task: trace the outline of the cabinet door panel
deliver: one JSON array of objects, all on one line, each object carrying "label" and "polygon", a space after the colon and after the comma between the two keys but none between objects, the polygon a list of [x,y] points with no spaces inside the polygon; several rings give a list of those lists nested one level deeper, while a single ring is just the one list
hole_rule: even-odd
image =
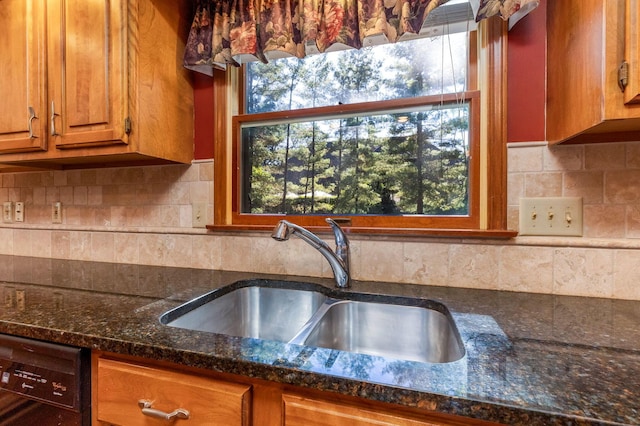
[{"label": "cabinet door panel", "polygon": [[64,79],[65,83],[65,109],[67,125],[71,128],[88,125],[103,125],[109,123],[108,110],[108,103],[109,67],[108,34],[109,16],[104,4],[96,2],[75,2],[65,1],[65,18],[64,41],[66,62]]},{"label": "cabinet door panel", "polygon": [[283,395],[284,421],[284,426],[322,426],[326,425],[339,426],[439,426],[451,424],[432,421],[416,420],[390,413],[361,409],[354,406],[336,404],[318,400],[300,397],[295,395]]},{"label": "cabinet door panel", "polygon": [[2,0],[0,4],[0,26],[4,34],[0,49],[0,120],[0,153],[42,150],[46,150],[46,109],[44,71],[44,5],[42,0]]},{"label": "cabinet door panel", "polygon": [[117,0],[106,2],[98,2],[82,0],[54,0],[50,2],[49,25],[49,65],[50,133],[57,148],[69,148],[81,146],[128,143],[123,120],[129,115],[126,100],[127,90],[127,25],[126,0]]},{"label": "cabinet door panel", "polygon": [[628,85],[625,91],[625,103],[640,103],[640,0],[626,0],[625,46],[625,58],[629,65]]},{"label": "cabinet door panel", "polygon": [[97,395],[96,419],[107,424],[130,426],[142,426],[174,424],[165,420],[144,415],[137,402],[141,400],[150,401],[151,409],[170,413],[179,408],[187,410],[189,414],[188,420],[176,420],[180,424],[184,421],[186,425],[209,425],[244,426],[248,425],[251,396],[250,386],[231,383],[164,370],[104,359],[98,359],[97,384],[94,388]]}]

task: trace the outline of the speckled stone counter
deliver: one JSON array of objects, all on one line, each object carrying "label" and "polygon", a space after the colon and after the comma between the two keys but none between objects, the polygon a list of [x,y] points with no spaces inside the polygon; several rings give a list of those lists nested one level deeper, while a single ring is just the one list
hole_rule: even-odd
[{"label": "speckled stone counter", "polygon": [[[414,297],[441,302],[449,308],[465,345],[466,355],[459,361],[441,364],[428,364],[255,339],[246,339],[164,326],[157,321],[161,314],[196,296],[243,280],[258,279],[314,282],[330,288],[331,280],[174,268],[0,256],[0,289],[3,297],[0,312],[0,332],[116,353],[136,356],[377,400],[513,425],[640,424],[640,302],[380,283],[355,282],[350,292]],[[17,291],[25,294],[24,306],[16,297]]]}]

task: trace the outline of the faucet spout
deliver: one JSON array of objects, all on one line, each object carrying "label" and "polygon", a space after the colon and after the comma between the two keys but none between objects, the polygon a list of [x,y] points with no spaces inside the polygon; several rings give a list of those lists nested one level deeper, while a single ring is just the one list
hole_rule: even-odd
[{"label": "faucet spout", "polygon": [[285,220],[279,221],[272,233],[271,237],[278,241],[284,241],[288,240],[291,234],[295,234],[321,253],[328,261],[332,269],[337,288],[347,288],[350,286],[349,243],[346,236],[338,224],[330,218],[326,218],[327,223],[331,226],[334,235],[336,246],[335,252],[322,240],[316,235],[304,228],[300,226]]}]

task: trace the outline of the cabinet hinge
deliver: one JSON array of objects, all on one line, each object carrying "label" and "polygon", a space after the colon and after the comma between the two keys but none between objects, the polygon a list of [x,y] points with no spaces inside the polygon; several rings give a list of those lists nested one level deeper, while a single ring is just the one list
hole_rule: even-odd
[{"label": "cabinet hinge", "polygon": [[620,88],[622,92],[624,92],[628,84],[629,74],[629,64],[627,61],[623,61],[619,67],[618,72],[618,85]]},{"label": "cabinet hinge", "polygon": [[131,133],[131,121],[130,117],[126,117],[124,121],[124,130],[127,135]]}]

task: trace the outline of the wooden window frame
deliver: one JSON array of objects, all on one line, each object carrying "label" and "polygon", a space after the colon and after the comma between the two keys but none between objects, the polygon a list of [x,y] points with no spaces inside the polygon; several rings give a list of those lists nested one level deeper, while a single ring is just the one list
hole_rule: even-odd
[{"label": "wooden window frame", "polygon": [[[505,23],[497,19],[488,19],[479,24],[477,58],[470,57],[470,67],[478,67],[469,75],[479,75],[481,86],[492,90],[465,92],[463,96],[470,102],[470,120],[475,120],[470,128],[470,138],[479,138],[471,144],[472,150],[471,155],[479,160],[470,163],[470,173],[476,174],[471,180],[469,206],[469,216],[410,216],[343,215],[352,221],[345,227],[348,233],[456,237],[513,238],[517,233],[506,229],[506,67],[507,28]],[[240,125],[249,119],[243,112],[238,99],[245,99],[240,74],[237,70],[221,71],[215,70],[213,79],[214,105],[214,224],[206,227],[215,231],[271,231],[278,220],[285,218],[308,228],[318,230],[329,230],[323,219],[329,215],[306,215],[244,214],[239,212],[238,179],[240,171],[238,159],[240,146]],[[381,103],[365,103],[361,104],[324,107],[316,113],[311,110],[288,111],[281,114],[289,117],[306,117],[330,113],[367,112],[367,108],[380,109]],[[385,101],[389,107],[422,105],[433,97]],[[469,87],[478,87],[478,81],[469,81]],[[257,114],[252,114],[252,121],[262,118]]]}]

